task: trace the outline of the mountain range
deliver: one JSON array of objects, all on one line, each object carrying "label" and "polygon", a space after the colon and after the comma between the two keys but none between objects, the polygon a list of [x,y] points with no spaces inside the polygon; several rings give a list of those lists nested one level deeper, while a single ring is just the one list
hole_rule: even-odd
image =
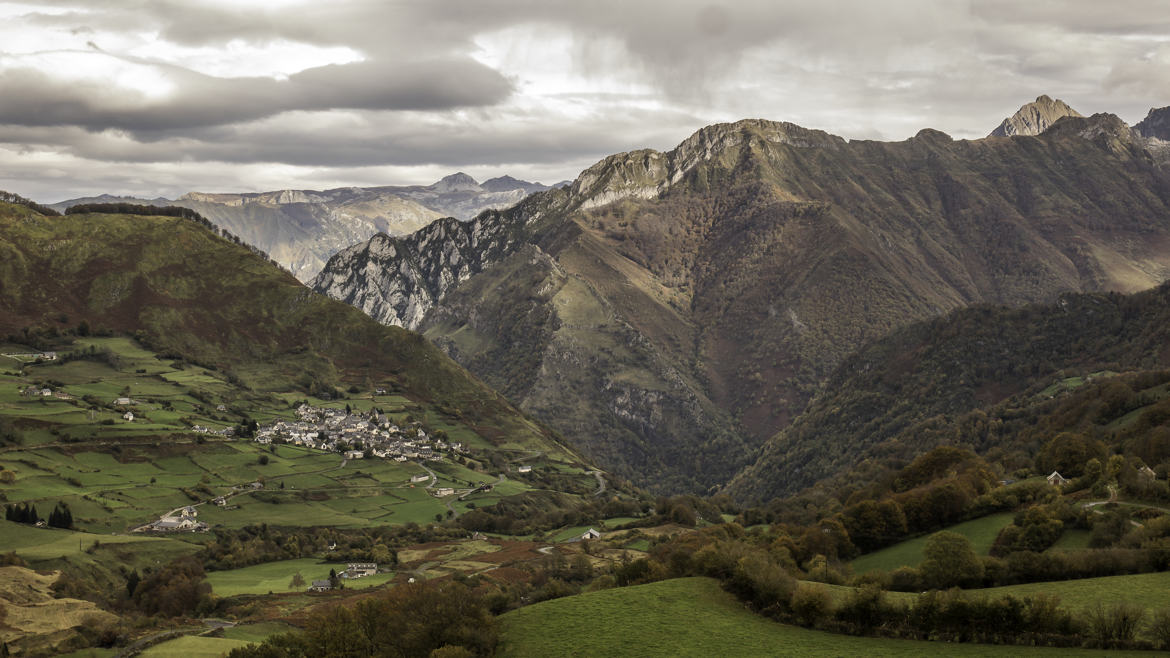
[{"label": "mountain range", "polygon": [[[336,254],[312,283],[313,288],[358,307],[385,323],[417,329],[478,376],[560,431],[603,466],[662,491],[704,491],[719,486],[756,460],[758,450],[800,416],[849,354],[900,327],[978,303],[1020,305],[1051,300],[1068,291],[1139,291],[1170,278],[1170,179],[1152,154],[1159,112],[1135,131],[1114,115],[1079,116],[1066,105],[1043,96],[1000,127],[1006,136],[961,141],[929,128],[902,142],[853,141],[786,123],[752,120],[706,127],[667,153],[645,150],[612,155],[583,172],[569,187],[536,193],[511,209],[484,212],[469,222],[441,219],[408,236],[379,235]],[[793,487],[804,477],[768,469],[753,471],[757,477],[793,477]]]},{"label": "mountain range", "polygon": [[144,199],[106,195],[68,200],[49,205],[60,212],[74,205],[97,203],[130,203],[154,205],[175,205],[190,208],[268,254],[302,281],[308,281],[319,271],[329,257],[341,249],[379,233],[406,235],[441,217],[469,218],[486,209],[511,206],[532,192],[551,189],[547,186],[503,176],[487,180],[482,185],[460,171],[427,186],[348,187],[325,190],[284,190],[260,193],[222,194],[191,192],[173,200],[164,198]]}]

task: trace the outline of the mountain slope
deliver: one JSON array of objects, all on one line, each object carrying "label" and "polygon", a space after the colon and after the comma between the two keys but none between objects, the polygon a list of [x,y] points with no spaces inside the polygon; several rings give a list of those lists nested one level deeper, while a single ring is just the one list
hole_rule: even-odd
[{"label": "mountain slope", "polygon": [[555,436],[519,414],[502,397],[479,382],[417,334],[376,323],[357,310],[314,293],[245,247],[229,242],[194,220],[170,217],[91,214],[46,217],[14,204],[0,204],[0,335],[54,335],[59,326],[85,321],[89,327],[131,333],[158,353],[173,353],[193,362],[214,366],[258,390],[292,390],[312,384],[380,386],[426,405],[440,405],[490,441],[518,438],[523,442],[557,451]]},{"label": "mountain slope", "polygon": [[[1021,448],[1011,444],[1047,412],[1050,397],[1075,378],[1077,386],[1091,373],[1163,370],[1170,364],[1170,283],[1154,289],[1128,296],[1113,294],[1066,294],[1055,305],[1035,305],[1017,309],[983,306],[958,310],[946,316],[905,327],[872,344],[846,360],[831,377],[822,394],[795,423],[767,442],[758,460],[730,483],[726,491],[739,499],[758,501],[793,493],[861,464],[864,460],[893,458],[904,462],[938,445],[960,441],[981,452],[998,446],[1005,451]],[[1102,418],[1104,423],[1123,416],[1130,408],[1120,408]],[[1074,405],[1090,411],[1100,406],[1098,399]],[[997,414],[989,409],[1011,399],[1007,410]],[[1053,431],[1036,437],[1041,445],[1057,433]],[[1026,454],[1034,454],[1040,447],[1032,444]],[[1017,428],[1004,427],[1016,419]],[[1098,392],[1095,398],[1114,394]]]},{"label": "mountain slope", "polygon": [[1084,116],[1059,99],[1053,99],[1045,95],[1041,95],[1034,101],[1023,106],[1010,117],[1006,118],[997,128],[990,133],[989,137],[1002,137],[1018,135],[1039,135],[1060,119],[1067,116],[1078,117]]},{"label": "mountain slope", "polygon": [[859,346],[907,323],[981,301],[1019,305],[1053,298],[1065,290],[1144,290],[1170,276],[1170,182],[1126,125],[1110,114],[1086,118],[1066,117],[1040,136],[958,142],[929,129],[902,143],[852,142],[790,124],[753,120],[704,128],[671,152],[639,151],[611,156],[587,170],[567,189],[537,194],[512,210],[484,214],[464,226],[444,220],[405,238],[378,237],[336,255],[312,285],[322,292],[364,308],[381,321],[417,328],[474,372],[568,436],[605,466],[661,489],[706,489],[747,463],[754,448],[793,420],[840,361]]}]

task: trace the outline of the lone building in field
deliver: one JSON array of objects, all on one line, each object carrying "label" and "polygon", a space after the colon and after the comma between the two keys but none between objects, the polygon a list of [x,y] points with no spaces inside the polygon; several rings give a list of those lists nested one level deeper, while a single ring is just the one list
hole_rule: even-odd
[{"label": "lone building in field", "polygon": [[1059,472],[1053,471],[1047,478],[1048,483],[1053,486],[1062,486],[1068,483],[1070,481],[1068,479],[1063,477]]}]

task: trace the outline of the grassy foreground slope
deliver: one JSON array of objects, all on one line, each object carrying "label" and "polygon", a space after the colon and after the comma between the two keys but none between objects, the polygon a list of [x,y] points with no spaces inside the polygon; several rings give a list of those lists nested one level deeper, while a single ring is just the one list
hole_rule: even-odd
[{"label": "grassy foreground slope", "polygon": [[[508,658],[534,658],[550,656],[693,656],[734,655],[739,657],[789,655],[814,656],[906,656],[1103,655],[1101,651],[951,644],[835,635],[772,622],[747,610],[711,578],[684,578],[625,588],[612,589],[549,601],[516,610],[501,617],[502,639],[499,655]],[[1108,655],[1128,655],[1122,652],[1112,652]]]}]

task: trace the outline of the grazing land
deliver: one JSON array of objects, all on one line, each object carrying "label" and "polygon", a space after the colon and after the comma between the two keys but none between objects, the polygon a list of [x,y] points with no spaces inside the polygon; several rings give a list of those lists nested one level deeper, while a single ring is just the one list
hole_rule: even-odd
[{"label": "grazing land", "polygon": [[140,654],[144,658],[220,658],[235,648],[246,646],[252,642],[224,638],[189,636],[183,636],[149,648]]},{"label": "grazing land", "polygon": [[[949,644],[838,635],[780,624],[750,612],[710,578],[684,578],[625,588],[612,589],[549,601],[516,610],[501,617],[502,639],[499,655],[508,658],[535,658],[549,656],[704,656],[732,654],[739,656],[775,656],[779,654],[809,656],[1093,656],[1103,652],[1085,650],[961,644]],[[1149,655],[1144,652],[1112,652],[1108,655]]]},{"label": "grazing land", "polygon": [[[850,563],[855,573],[859,574],[874,570],[889,571],[903,566],[916,567],[920,564],[923,558],[922,550],[926,543],[927,536],[917,537],[859,557]],[[1013,521],[1014,513],[998,513],[952,526],[945,529],[965,536],[971,540],[974,549],[978,555],[987,555],[995,538],[1002,529]]]},{"label": "grazing land", "polygon": [[[346,570],[346,563],[330,563],[311,558],[266,563],[232,570],[210,572],[206,578],[217,596],[227,597],[245,594],[262,594],[301,591],[314,580],[326,580],[331,568],[339,574]],[[394,573],[380,573],[362,578],[342,580],[347,589],[362,589],[387,583],[394,578]],[[306,585],[292,589],[289,584],[297,573],[301,574]]]}]

